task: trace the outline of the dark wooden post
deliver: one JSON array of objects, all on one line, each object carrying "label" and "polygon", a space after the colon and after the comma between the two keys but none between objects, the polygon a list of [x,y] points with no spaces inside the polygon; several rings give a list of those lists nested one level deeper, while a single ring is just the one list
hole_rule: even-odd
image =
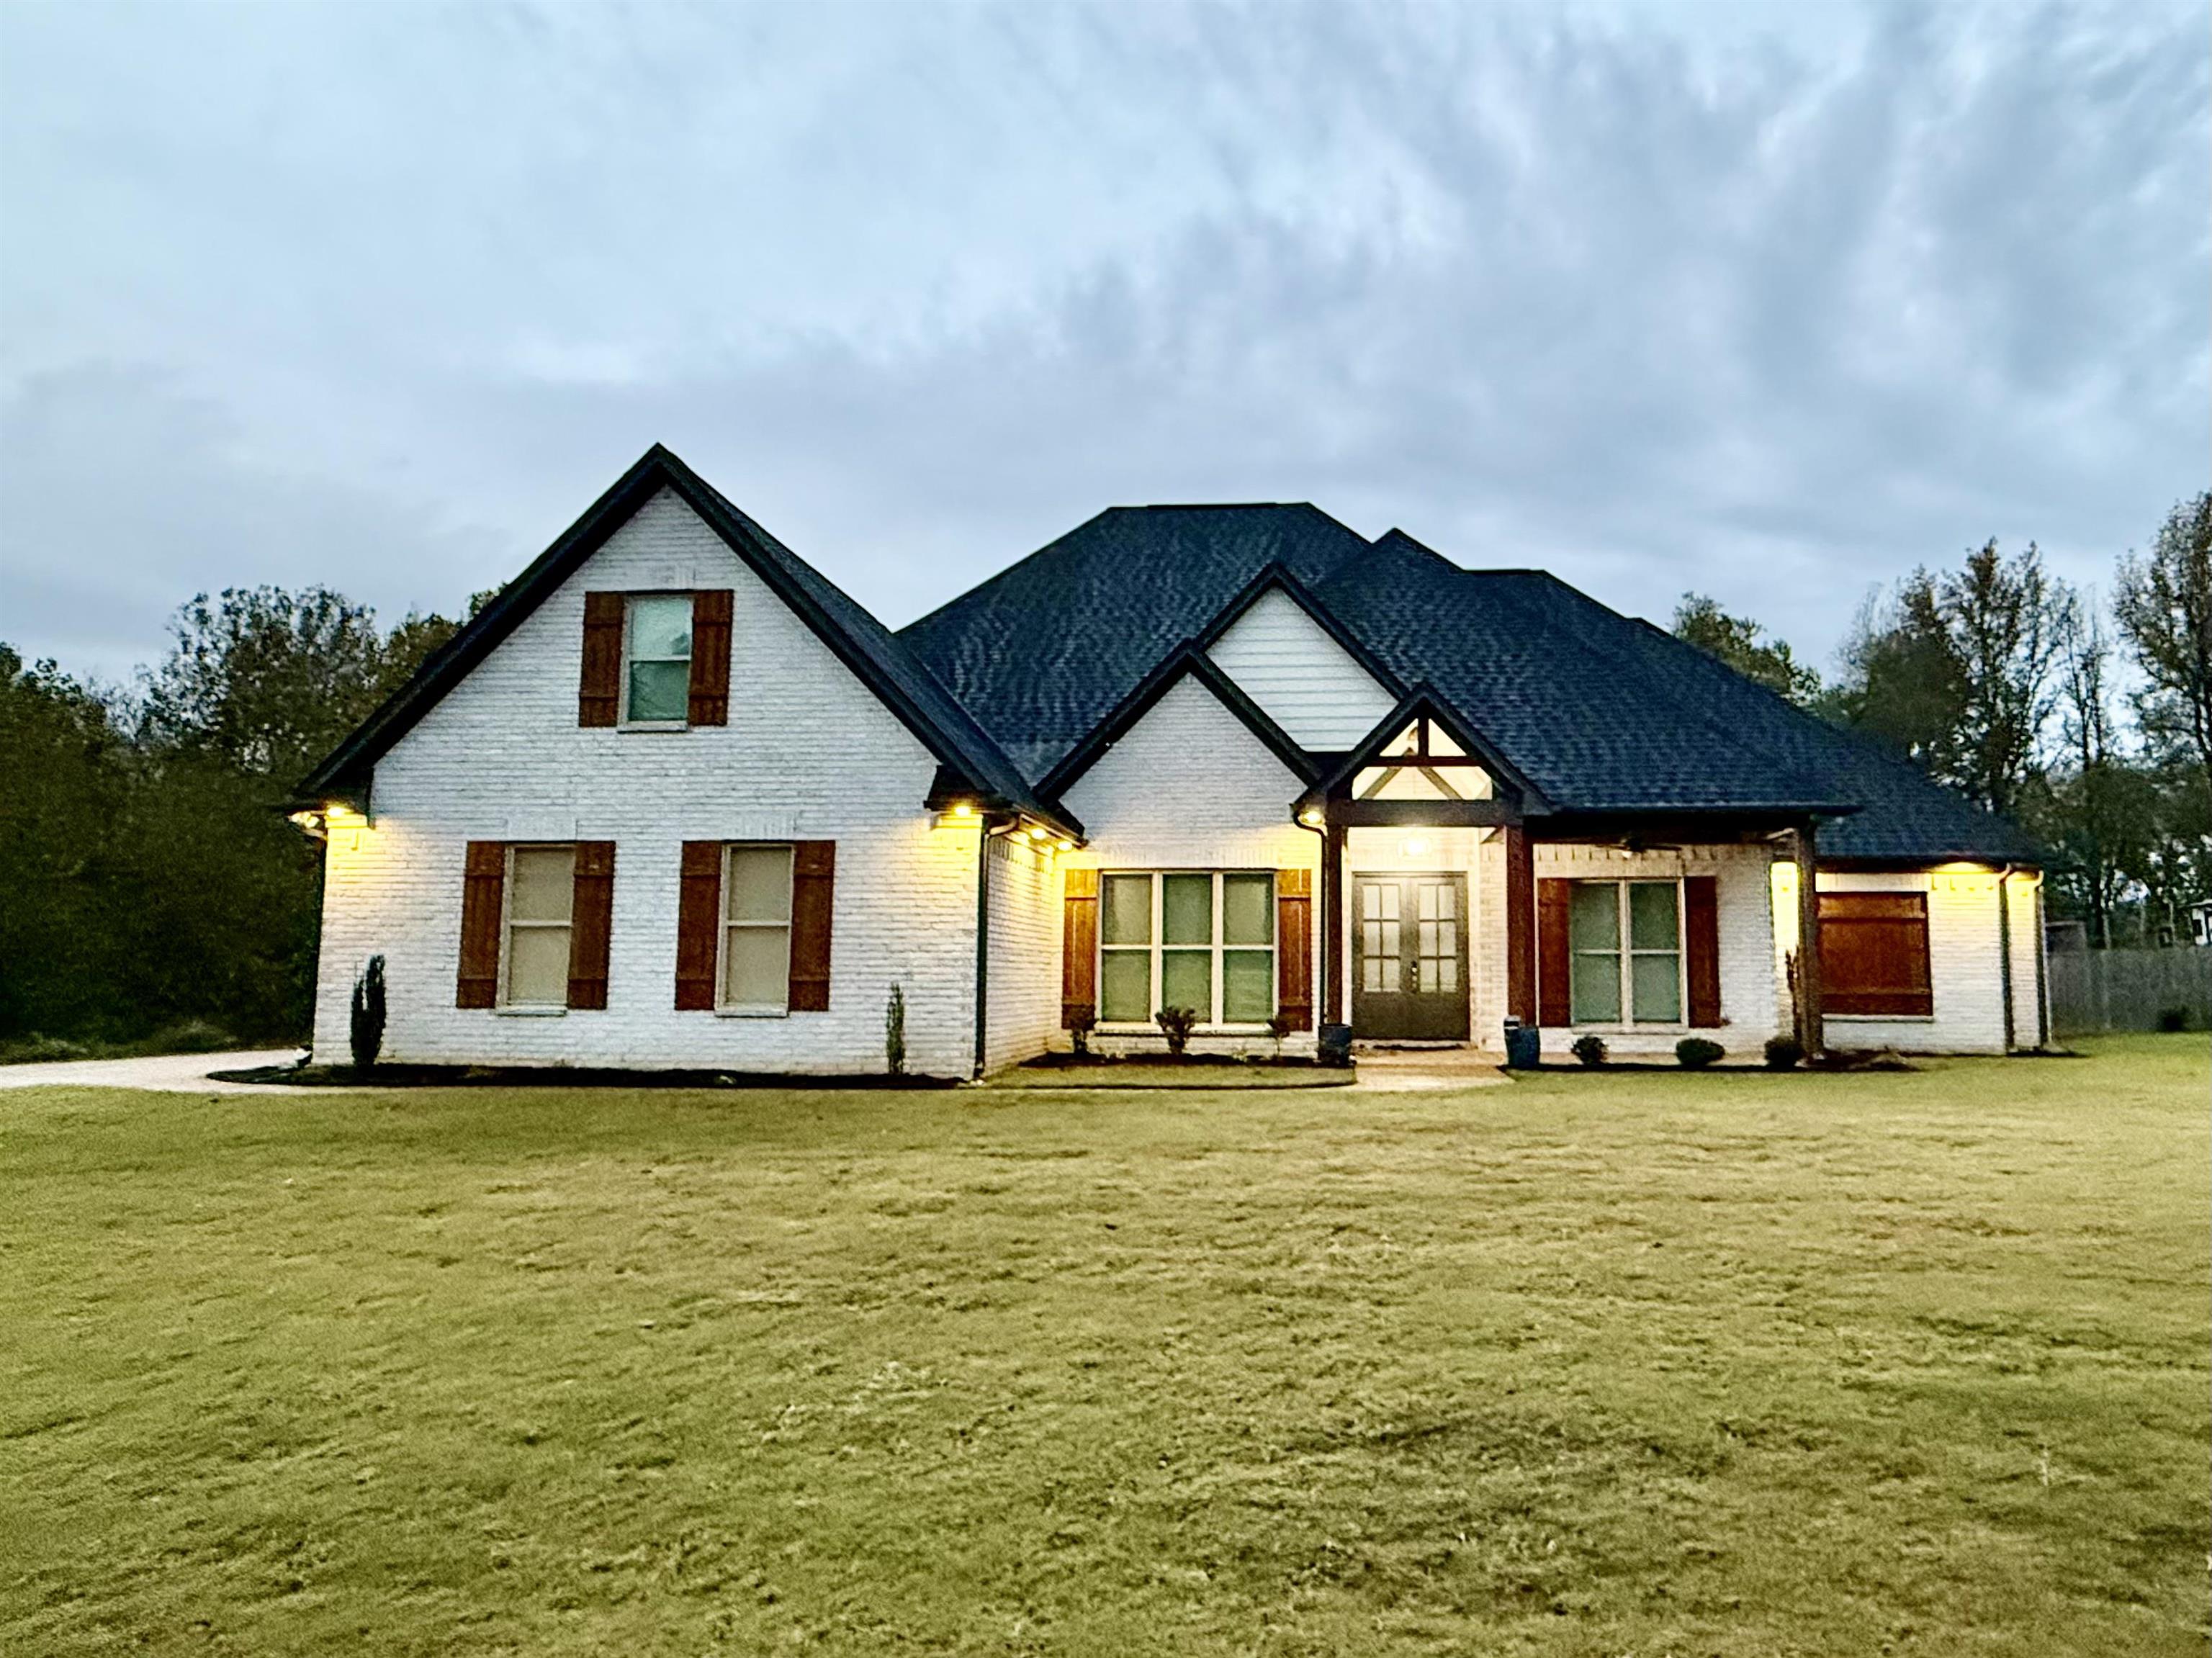
[{"label": "dark wooden post", "polygon": [[1505,914],[1507,937],[1507,1014],[1527,1027],[1537,1024],[1534,879],[1533,871],[1533,849],[1525,829],[1517,824],[1507,824],[1503,829],[1505,860]]},{"label": "dark wooden post", "polygon": [[1323,996],[1321,1023],[1344,1023],[1348,1020],[1345,1007],[1343,864],[1346,843],[1346,829],[1327,817],[1328,805],[1323,805],[1322,890],[1323,953]]},{"label": "dark wooden post", "polygon": [[1820,928],[1816,868],[1816,831],[1810,819],[1792,835],[1792,852],[1797,872],[1799,926],[1798,967],[1798,1038],[1808,1057],[1818,1056],[1825,1051],[1825,1027],[1820,958]]}]

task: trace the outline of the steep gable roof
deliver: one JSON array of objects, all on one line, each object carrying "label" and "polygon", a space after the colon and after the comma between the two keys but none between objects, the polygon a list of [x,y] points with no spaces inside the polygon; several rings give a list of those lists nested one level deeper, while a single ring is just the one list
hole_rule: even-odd
[{"label": "steep gable roof", "polygon": [[838,657],[940,762],[933,799],[954,792],[974,793],[981,804],[1019,811],[1073,835],[1081,829],[1063,810],[1047,805],[991,737],[879,621],[723,497],[672,452],[657,443],[589,508],[305,779],[297,792],[303,804],[364,789],[375,762],[647,502],[665,488],[677,495]]},{"label": "steep gable roof", "polygon": [[1042,777],[1113,711],[1164,659],[1196,636],[1271,565],[1310,586],[1369,549],[1364,538],[1310,504],[1127,507],[1110,508],[902,630],[900,636],[1032,777]]},{"label": "steep gable roof", "polygon": [[1187,677],[1195,679],[1230,711],[1301,781],[1310,783],[1319,774],[1314,760],[1206,653],[1195,641],[1178,648],[1158,665],[1040,781],[1040,792],[1054,799],[1094,764],[1172,689]]}]

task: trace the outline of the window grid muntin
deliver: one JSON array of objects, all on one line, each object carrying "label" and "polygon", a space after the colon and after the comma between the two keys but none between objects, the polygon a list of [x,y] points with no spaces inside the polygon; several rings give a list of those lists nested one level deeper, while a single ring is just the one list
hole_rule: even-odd
[{"label": "window grid muntin", "polygon": [[[563,1007],[568,1003],[567,963],[573,950],[574,843],[511,843],[507,847],[502,881],[500,943],[499,1005],[520,1007]],[[516,913],[518,856],[556,851],[568,853],[567,912],[558,918],[519,916]],[[562,942],[558,954],[562,965],[555,993],[526,999],[515,995],[513,986],[517,931],[541,935],[557,933]]]},{"label": "window grid muntin", "polygon": [[[1276,954],[1279,945],[1275,917],[1273,870],[1157,870],[1102,872],[1098,934],[1098,1016],[1102,1027],[1133,1030],[1152,1025],[1156,1013],[1167,1005],[1164,984],[1166,957],[1179,954],[1207,956],[1208,1005],[1201,1010],[1197,1028],[1202,1030],[1241,1030],[1262,1027],[1278,1011]],[[1210,881],[1210,942],[1205,945],[1167,943],[1166,913],[1169,879],[1200,877]],[[1254,1019],[1227,1019],[1227,957],[1241,955],[1267,957],[1267,1013]],[[1264,944],[1230,944],[1225,940],[1228,883],[1238,878],[1267,883]],[[1141,881],[1146,884],[1148,937],[1143,941],[1111,942],[1115,882]],[[1109,1013],[1109,985],[1115,959],[1142,958],[1146,963],[1146,1011],[1137,1018]]]},{"label": "window grid muntin", "polygon": [[[620,689],[622,702],[619,719],[623,725],[677,726],[689,724],[690,665],[696,645],[696,624],[690,617],[693,598],[690,593],[666,592],[641,592],[626,594],[623,610],[623,637]],[[666,665],[682,664],[684,667],[682,706],[675,714],[637,716],[632,711],[635,670],[639,665]],[[639,612],[644,604],[662,603],[685,607],[687,616],[683,635],[684,649],[681,655],[638,655],[636,635]]]},{"label": "window grid muntin", "polygon": [[[796,847],[793,843],[775,841],[732,841],[723,845],[716,937],[715,987],[716,1006],[722,1011],[754,1013],[785,1013],[788,1012],[790,975],[789,963]],[[730,993],[729,975],[733,958],[732,934],[742,932],[753,938],[780,936],[782,942],[782,995],[774,1000],[734,1000]],[[732,911],[738,891],[735,872],[739,858],[764,853],[781,853],[783,860],[782,914],[780,919],[733,916]]]},{"label": "window grid muntin", "polygon": [[[1629,878],[1573,880],[1574,892],[1607,887],[1613,889],[1613,944],[1610,950],[1584,947],[1574,938],[1574,914],[1570,914],[1570,1021],[1575,1027],[1666,1029],[1684,1028],[1687,998],[1682,878]],[[1671,947],[1636,945],[1632,890],[1664,887],[1672,892],[1674,933]],[[1639,957],[1646,961],[1673,958],[1674,1014],[1666,1019],[1637,1017],[1635,964]],[[1613,960],[1615,1011],[1612,1017],[1583,1017],[1577,1008],[1577,969],[1584,962],[1607,958]]]}]

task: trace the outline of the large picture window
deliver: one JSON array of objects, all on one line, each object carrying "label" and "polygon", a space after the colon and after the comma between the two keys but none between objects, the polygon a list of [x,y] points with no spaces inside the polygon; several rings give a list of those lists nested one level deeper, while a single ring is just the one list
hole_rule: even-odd
[{"label": "large picture window", "polygon": [[1275,1014],[1275,873],[1268,872],[1182,872],[1107,874],[1101,883],[1099,1017],[1103,1023],[1149,1024],[1163,1009],[1181,1007],[1194,1010],[1201,1026],[1263,1024]]},{"label": "large picture window", "polygon": [[566,1006],[568,998],[576,852],[572,845],[519,845],[509,847],[504,934],[504,1005],[518,1006]]},{"label": "large picture window", "polygon": [[1676,1024],[1683,1020],[1682,954],[1679,885],[1671,881],[1577,881],[1572,885],[1569,923],[1571,1018],[1576,1024]]},{"label": "large picture window", "polygon": [[692,594],[633,595],[628,601],[624,662],[624,722],[634,724],[683,724],[688,720],[694,609]]}]

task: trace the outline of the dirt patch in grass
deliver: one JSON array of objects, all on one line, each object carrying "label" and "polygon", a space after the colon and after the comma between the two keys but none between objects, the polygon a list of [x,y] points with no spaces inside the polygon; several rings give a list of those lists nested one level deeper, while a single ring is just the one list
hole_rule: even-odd
[{"label": "dirt patch in grass", "polygon": [[1515,1087],[1413,1093],[459,1090],[188,1097],[52,1088],[0,1096],[0,1648],[22,1651],[1234,1654],[2203,1653],[2207,1637],[2208,1060],[2201,1037],[2101,1041],[2075,1066],[1937,1060],[1911,1076],[1524,1075]]}]

